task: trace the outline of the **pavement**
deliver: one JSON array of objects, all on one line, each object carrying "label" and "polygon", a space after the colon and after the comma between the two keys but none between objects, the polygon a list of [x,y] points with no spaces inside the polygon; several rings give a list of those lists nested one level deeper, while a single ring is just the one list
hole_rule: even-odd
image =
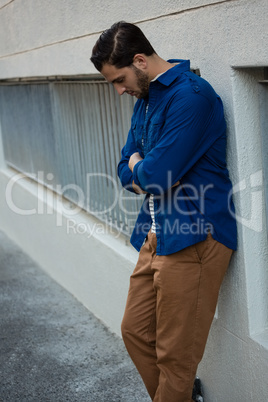
[{"label": "pavement", "polygon": [[0,230],[0,402],[7,402],[119,402],[150,402],[146,390],[119,337],[113,334],[80,303],[75,298],[52,279],[28,256]]}]

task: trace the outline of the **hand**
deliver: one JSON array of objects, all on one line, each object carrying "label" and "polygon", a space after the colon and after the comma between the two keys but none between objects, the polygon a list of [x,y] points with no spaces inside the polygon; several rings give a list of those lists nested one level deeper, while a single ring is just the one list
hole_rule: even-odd
[{"label": "hand", "polygon": [[178,180],[172,187],[172,188],[178,186],[180,184],[180,180]]},{"label": "hand", "polygon": [[146,194],[147,192],[142,190],[137,184],[136,185],[133,179],[132,183],[132,187],[134,191],[138,194]]},{"label": "hand", "polygon": [[132,154],[129,160],[129,161],[128,165],[131,171],[133,172],[134,166],[140,161],[144,159],[140,156],[139,152],[136,152]]}]

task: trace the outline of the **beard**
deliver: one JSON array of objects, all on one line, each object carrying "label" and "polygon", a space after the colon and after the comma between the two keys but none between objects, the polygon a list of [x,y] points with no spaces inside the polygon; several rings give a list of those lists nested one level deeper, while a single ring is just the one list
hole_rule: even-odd
[{"label": "beard", "polygon": [[136,76],[137,80],[137,85],[139,89],[139,91],[136,96],[138,99],[147,97],[149,93],[149,87],[150,83],[149,78],[149,74],[142,71],[136,67],[132,64],[131,67],[133,70]]}]

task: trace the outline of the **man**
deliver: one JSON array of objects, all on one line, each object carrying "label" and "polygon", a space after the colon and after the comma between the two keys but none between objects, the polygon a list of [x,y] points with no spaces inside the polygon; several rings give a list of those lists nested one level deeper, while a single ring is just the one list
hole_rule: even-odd
[{"label": "man", "polygon": [[122,150],[122,158],[118,166],[118,172],[122,185],[130,191],[146,195],[131,238],[132,245],[140,252],[137,265],[131,277],[128,298],[122,325],[122,334],[126,347],[144,382],[153,402],[188,402],[197,397],[192,392],[198,364],[202,357],[210,327],[215,311],[219,290],[232,253],[236,248],[236,226],[231,195],[231,184],[225,162],[226,128],[221,99],[207,82],[190,71],[190,62],[186,60],[164,60],[158,56],[140,29],[132,24],[120,22],[103,32],[93,49],[91,60],[107,81],[113,84],[119,95],[126,93],[137,98],[126,144]]}]

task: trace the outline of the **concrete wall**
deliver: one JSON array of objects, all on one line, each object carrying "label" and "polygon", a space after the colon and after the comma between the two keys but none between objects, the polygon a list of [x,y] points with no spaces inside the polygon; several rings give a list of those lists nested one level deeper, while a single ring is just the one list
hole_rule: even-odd
[{"label": "concrete wall", "polygon": [[[140,0],[126,2],[120,1],[53,0],[1,1],[0,3],[0,79],[17,77],[82,74],[97,73],[89,61],[92,47],[100,33],[114,22],[122,19],[139,24],[159,54],[165,58],[190,58],[193,67],[200,68],[202,76],[209,80],[222,97],[225,107],[228,124],[228,160],[230,173],[235,187],[235,200],[239,222],[239,249],[235,254],[221,291],[217,317],[214,321],[204,359],[198,372],[204,381],[207,402],[263,401],[267,399],[268,345],[268,304],[267,235],[263,187],[262,144],[261,119],[267,118],[259,103],[260,85],[258,80],[263,78],[263,67],[268,65],[268,30],[267,26],[268,0],[185,1],[177,0],[145,2]],[[113,330],[118,333],[128,285],[128,278],[137,258],[137,254],[121,237],[111,233],[98,233],[93,230],[97,222],[82,212],[72,215],[72,210],[51,194],[27,179],[21,179],[12,186],[16,173],[6,167],[1,156],[0,191],[1,216],[0,227],[40,264],[46,271],[70,291]],[[11,196],[16,206],[44,211],[24,217],[12,211]],[[79,225],[85,221],[88,225],[88,233],[79,233]]]}]

